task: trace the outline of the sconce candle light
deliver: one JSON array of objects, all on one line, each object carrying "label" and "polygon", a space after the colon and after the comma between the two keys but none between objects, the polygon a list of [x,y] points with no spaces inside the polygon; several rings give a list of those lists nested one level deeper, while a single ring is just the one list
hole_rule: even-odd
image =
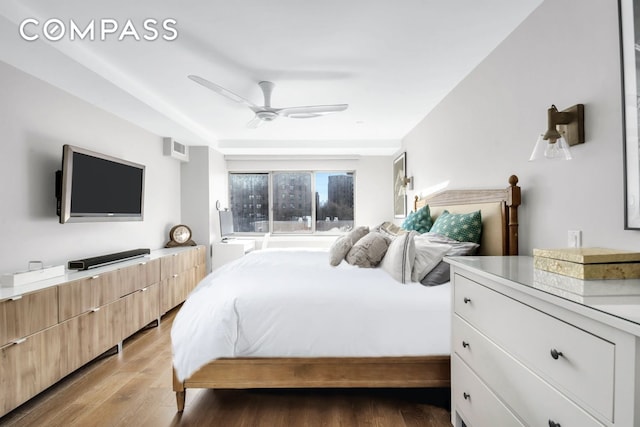
[{"label": "sconce candle light", "polygon": [[572,159],[569,147],[575,145],[580,144],[585,142],[584,133],[584,104],[578,104],[559,112],[554,104],[548,110],[548,124],[546,132],[539,137],[529,160],[531,161],[543,158],[552,159],[561,159],[568,160]]}]

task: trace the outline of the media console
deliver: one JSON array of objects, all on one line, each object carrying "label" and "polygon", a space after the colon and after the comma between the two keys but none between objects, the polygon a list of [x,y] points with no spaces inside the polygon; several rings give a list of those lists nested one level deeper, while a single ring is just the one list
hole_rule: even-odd
[{"label": "media console", "polygon": [[93,268],[110,264],[117,262],[142,256],[150,254],[150,249],[136,249],[132,250],[115,253],[78,260],[73,260],[68,262],[68,269],[73,270],[87,270]]},{"label": "media console", "polygon": [[205,246],[153,250],[146,256],[92,268],[88,271],[69,271],[65,275],[12,287],[0,287],[0,386],[0,417],[12,410],[88,362],[113,348],[122,349],[124,340],[146,326],[159,320],[162,315],[182,303],[189,293],[206,274]]}]

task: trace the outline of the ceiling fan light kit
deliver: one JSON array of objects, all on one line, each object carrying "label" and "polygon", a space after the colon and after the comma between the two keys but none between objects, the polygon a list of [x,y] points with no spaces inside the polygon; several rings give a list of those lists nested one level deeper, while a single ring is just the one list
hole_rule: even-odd
[{"label": "ceiling fan light kit", "polygon": [[244,104],[254,112],[255,116],[247,125],[247,127],[254,128],[265,122],[271,122],[279,117],[294,118],[309,118],[320,117],[331,113],[343,111],[348,108],[348,104],[319,105],[278,108],[271,107],[271,95],[275,84],[268,81],[262,81],[258,83],[263,93],[264,102],[262,106],[258,106],[245,98],[210,81],[201,77],[194,75],[189,75],[188,78],[201,85],[235,102]]}]

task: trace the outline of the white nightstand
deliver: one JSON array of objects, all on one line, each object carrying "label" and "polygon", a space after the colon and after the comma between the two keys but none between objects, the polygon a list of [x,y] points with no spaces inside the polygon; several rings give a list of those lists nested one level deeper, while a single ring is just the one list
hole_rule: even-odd
[{"label": "white nightstand", "polygon": [[213,244],[212,267],[214,270],[229,262],[242,257],[247,253],[253,251],[255,248],[255,240],[228,239],[221,242],[216,242]]},{"label": "white nightstand", "polygon": [[453,257],[446,260],[450,263],[453,294],[452,369],[452,422],[455,427],[492,425],[509,426],[533,425],[544,426],[640,426],[640,305],[635,297],[640,287],[640,280],[601,280],[583,281],[534,269],[532,257]]}]

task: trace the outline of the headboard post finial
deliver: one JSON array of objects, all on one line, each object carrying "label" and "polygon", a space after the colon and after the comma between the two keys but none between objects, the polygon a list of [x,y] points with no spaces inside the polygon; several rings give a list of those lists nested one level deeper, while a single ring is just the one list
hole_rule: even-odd
[{"label": "headboard post finial", "polygon": [[507,188],[506,207],[507,232],[508,238],[506,250],[508,255],[518,255],[518,207],[521,203],[521,190],[519,186],[517,186],[518,178],[516,175],[511,175],[509,178],[510,187]]}]

